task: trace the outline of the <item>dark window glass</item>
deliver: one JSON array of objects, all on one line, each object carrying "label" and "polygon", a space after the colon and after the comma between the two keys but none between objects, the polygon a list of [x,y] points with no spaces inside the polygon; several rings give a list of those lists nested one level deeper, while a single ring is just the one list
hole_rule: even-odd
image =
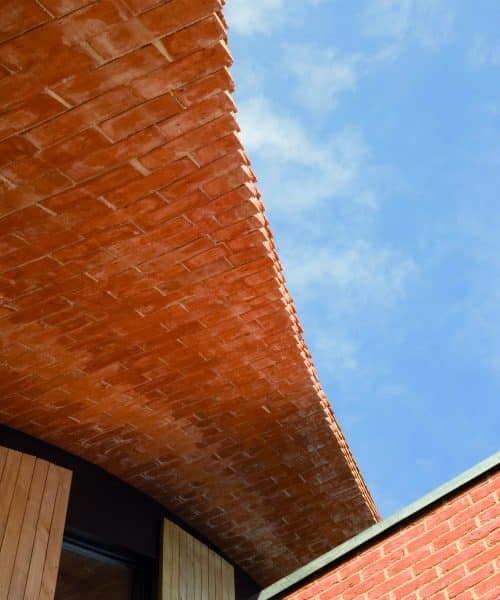
[{"label": "dark window glass", "polygon": [[75,544],[65,541],[62,550],[55,596],[55,600],[134,600],[144,598],[140,583],[143,574],[139,568],[131,562],[112,556],[89,547]]}]

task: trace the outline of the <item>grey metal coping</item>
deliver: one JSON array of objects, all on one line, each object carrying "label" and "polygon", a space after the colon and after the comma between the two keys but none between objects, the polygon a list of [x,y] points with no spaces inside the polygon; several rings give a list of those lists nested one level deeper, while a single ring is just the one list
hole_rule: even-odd
[{"label": "grey metal coping", "polygon": [[340,559],[368,542],[375,542],[377,538],[392,528],[430,506],[436,502],[445,498],[462,487],[492,470],[500,464],[500,451],[486,459],[435,489],[409,505],[380,522],[373,525],[341,544],[267,587],[249,600],[269,600],[295,586],[302,581],[309,578],[317,572]]}]

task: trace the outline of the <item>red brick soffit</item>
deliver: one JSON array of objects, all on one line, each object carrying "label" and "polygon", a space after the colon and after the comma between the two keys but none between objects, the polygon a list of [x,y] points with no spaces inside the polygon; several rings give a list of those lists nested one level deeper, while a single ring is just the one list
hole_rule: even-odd
[{"label": "red brick soffit", "polygon": [[253,173],[238,137],[226,29],[221,3],[216,0],[7,0],[0,15],[0,258],[1,421],[92,461],[154,497],[209,538],[261,583],[269,583],[375,522],[377,511],[320,385],[285,281]]}]

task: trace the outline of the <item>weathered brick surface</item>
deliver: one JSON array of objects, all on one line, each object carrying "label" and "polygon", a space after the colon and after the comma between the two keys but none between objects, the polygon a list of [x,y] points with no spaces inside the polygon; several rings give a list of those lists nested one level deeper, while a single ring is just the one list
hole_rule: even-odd
[{"label": "weathered brick surface", "polygon": [[0,420],[93,461],[156,498],[209,538],[263,584],[274,580],[374,522],[376,511],[319,383],[288,292],[253,175],[237,135],[225,25],[219,0],[6,0],[0,13],[0,336],[1,343]]},{"label": "weathered brick surface", "polygon": [[498,600],[500,587],[500,545],[499,541],[500,521],[500,473],[497,472],[452,498],[427,511],[410,524],[404,525],[384,539],[327,572],[317,579],[285,597],[289,600],[349,600],[353,599],[374,600],[424,600],[437,598],[445,600]]}]

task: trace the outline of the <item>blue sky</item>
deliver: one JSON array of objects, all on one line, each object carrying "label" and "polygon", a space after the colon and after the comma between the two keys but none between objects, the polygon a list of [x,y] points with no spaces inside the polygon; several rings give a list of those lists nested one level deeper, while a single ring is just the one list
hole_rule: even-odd
[{"label": "blue sky", "polygon": [[495,0],[229,0],[226,6],[242,137],[256,173],[287,278],[323,385],[383,517],[402,507],[498,450],[500,423],[500,133],[500,3]]}]

